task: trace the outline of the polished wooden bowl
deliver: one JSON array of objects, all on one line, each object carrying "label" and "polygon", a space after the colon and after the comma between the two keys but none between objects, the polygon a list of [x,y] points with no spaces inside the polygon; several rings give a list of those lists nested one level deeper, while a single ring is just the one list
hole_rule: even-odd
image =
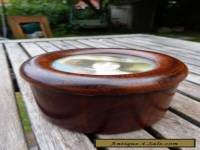
[{"label": "polished wooden bowl", "polygon": [[[24,63],[21,67],[21,76],[30,83],[33,92],[38,105],[47,118],[54,123],[64,128],[85,133],[101,133],[108,134],[126,132],[150,126],[161,118],[167,110],[178,85],[187,75],[188,71],[186,66],[180,61],[175,58],[162,54],[140,50],[128,49],[75,49],[49,53],[34,57]],[[153,61],[156,65],[156,67],[149,71],[135,73],[111,75],[100,75],[76,73],[63,71],[58,70],[52,67],[52,62],[60,58],[87,54],[116,54],[121,55],[136,56]]]}]

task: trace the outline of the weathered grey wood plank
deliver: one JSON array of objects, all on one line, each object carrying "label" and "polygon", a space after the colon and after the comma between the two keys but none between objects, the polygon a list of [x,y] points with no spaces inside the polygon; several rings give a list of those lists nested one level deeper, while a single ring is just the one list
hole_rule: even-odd
[{"label": "weathered grey wood plank", "polygon": [[40,47],[44,49],[48,49],[50,53],[51,52],[60,50],[61,49],[57,47],[52,44],[51,44],[48,42],[36,42],[36,44],[40,46]]},{"label": "weathered grey wood plank", "polygon": [[[98,45],[104,45],[107,49],[107,47],[110,48],[122,48],[122,47],[116,44],[115,45],[111,43],[107,42],[106,42],[102,39],[88,39],[86,43],[91,44],[89,45],[91,45],[91,46],[95,44]],[[94,43],[92,44],[89,43]]]},{"label": "weathered grey wood plank", "polygon": [[20,43],[22,47],[23,47],[26,51],[30,56],[30,52],[32,56],[36,56],[44,53],[44,50],[34,43],[26,42],[28,43]]},{"label": "weathered grey wood plank", "polygon": [[75,47],[70,44],[60,41],[51,41],[49,42],[59,48],[64,50],[65,49],[72,49]]},{"label": "weathered grey wood plank", "polygon": [[67,40],[69,41],[65,40],[64,42],[68,44],[70,44],[76,48],[87,48],[87,46],[77,41],[73,40]]},{"label": "weathered grey wood plank", "polygon": [[184,81],[179,85],[178,90],[186,95],[196,99],[200,101],[200,85],[195,84],[187,81]]},{"label": "weathered grey wood plank", "polygon": [[174,97],[170,106],[174,109],[179,111],[180,112],[181,112],[187,116],[188,116],[197,121],[200,123],[200,103],[196,101],[195,101],[188,97],[178,93],[176,93]]},{"label": "weathered grey wood plank", "polygon": [[175,47],[189,50],[197,52],[199,52],[200,48],[200,43],[196,42],[189,41],[177,39],[178,38],[172,38],[159,36],[151,35],[140,35],[140,37],[144,39],[146,38],[152,41],[153,39],[153,42],[158,43],[165,45],[169,45]]},{"label": "weathered grey wood plank", "polygon": [[41,150],[75,150],[79,149],[88,150],[92,149],[91,150],[95,149],[94,147],[87,137],[81,134],[62,129],[58,127],[57,127],[44,119],[43,118],[33,96],[30,88],[27,82],[24,81],[19,74],[19,68],[22,63],[26,60],[28,59],[28,57],[24,52],[20,46],[15,43],[7,43],[9,44],[5,44],[6,48],[7,51],[16,75],[18,83],[24,99],[29,116],[32,126],[32,128],[39,146]]},{"label": "weathered grey wood plank", "polygon": [[[180,47],[182,48],[176,47],[180,45],[178,44],[175,46],[174,47],[172,43],[172,46],[169,42],[168,44],[161,42],[158,41],[160,40],[154,40],[154,37],[153,39],[151,38],[140,38],[136,36],[137,37],[131,37],[132,40],[134,40],[134,42],[138,43],[142,43],[146,45],[150,45],[155,46],[166,49],[167,50],[171,52],[177,53],[177,51],[180,56],[182,54],[184,57],[184,53],[188,54],[188,56],[196,57],[198,59],[197,55],[198,56],[200,56],[200,53],[199,55],[196,51],[187,49],[187,47],[182,47],[182,46]],[[180,53],[181,52],[183,53]]]},{"label": "weathered grey wood plank", "polygon": [[9,73],[9,68],[6,60],[6,56],[4,51],[2,45],[0,45],[0,67],[1,65],[0,82],[0,149],[3,150],[26,150],[27,148],[27,144],[26,144],[20,119],[19,116],[15,99],[14,92],[11,81],[11,77]]},{"label": "weathered grey wood plank", "polygon": [[[200,149],[200,128],[199,128],[196,126],[178,116],[174,114],[169,111],[168,111],[162,120],[152,126],[152,128],[159,132],[166,138],[177,138],[182,139],[195,138],[196,140],[196,148],[190,148],[190,150],[196,150]],[[189,148],[183,148],[182,149],[186,150]]]},{"label": "weathered grey wood plank", "polygon": [[102,48],[106,48],[109,47],[103,44],[99,44],[98,42],[94,42],[87,40],[77,40],[77,41],[90,46],[95,47]]},{"label": "weathered grey wood plank", "polygon": [[[59,51],[65,49],[65,50],[68,49],[68,45],[67,47],[65,44],[62,44],[62,46],[60,46],[60,44],[55,43],[53,44],[49,42],[42,42],[41,48],[45,51],[48,52],[52,52]],[[64,42],[60,41],[58,41],[62,43]],[[61,47],[62,47],[63,48],[58,48]],[[38,45],[38,42],[37,43]]]},{"label": "weathered grey wood plank", "polygon": [[129,45],[134,48],[136,46],[138,47],[139,45],[140,49],[148,50],[153,51],[154,51],[170,55],[171,56],[175,57],[179,59],[188,64],[197,65],[197,67],[199,63],[199,59],[194,58],[192,59],[188,57],[184,57],[188,55],[183,56],[178,53],[175,53],[175,54],[168,50],[169,49],[163,50],[165,49],[164,47],[162,48],[155,46],[150,45],[146,45],[142,43],[135,43],[133,39],[129,38],[114,38],[114,40],[117,40],[115,41],[126,43],[128,45]]},{"label": "weathered grey wood plank", "polygon": [[188,68],[190,72],[200,75],[200,67],[192,65],[187,65]]},{"label": "weathered grey wood plank", "polygon": [[194,65],[196,66],[200,60],[199,61],[199,57],[195,56],[192,57],[193,58],[192,61],[190,56],[189,58],[188,54],[183,54],[183,52],[174,52],[170,50],[165,47],[160,48],[160,47],[157,46],[147,45],[143,43],[137,43],[132,40],[134,39],[126,38],[116,38],[114,39],[118,41],[118,42],[122,42],[126,43],[132,47],[135,47],[136,44],[137,48],[136,46],[137,49],[139,45],[140,50],[141,49],[147,50],[154,51],[170,55],[171,56],[175,57],[182,60],[184,62],[188,64],[189,65]]},{"label": "weathered grey wood plank", "polygon": [[[200,62],[200,54],[197,52],[189,50],[186,48],[187,49],[182,48],[178,48],[165,44],[162,45],[158,43],[156,43],[149,38],[148,39],[146,38],[139,38],[139,41],[137,35],[136,37],[132,37],[128,39],[130,40],[131,39],[134,44],[140,43],[138,44],[143,45],[145,45],[145,49],[147,47],[153,47],[151,48],[155,47],[155,49],[158,48],[160,49],[158,50],[167,54],[169,53],[170,54],[171,52],[172,56],[173,56],[177,57],[175,56],[179,55],[183,57],[187,57],[188,59],[188,61],[187,62],[191,60],[196,59]],[[192,65],[188,65],[190,71],[195,73],[200,74],[200,67]],[[199,64],[198,62],[197,65]]]},{"label": "weathered grey wood plank", "polygon": [[[138,37],[132,37],[128,38],[113,38],[117,40],[118,39],[123,39],[121,40],[128,42],[129,40],[132,44],[136,45],[143,46],[143,48],[148,49],[150,47],[155,47],[159,50],[165,52],[171,53],[172,54],[179,55],[184,57],[191,58],[191,57],[199,60],[200,58],[197,56],[200,56],[200,55],[195,52],[186,50],[187,49],[184,49],[173,47],[169,45],[162,45],[158,43],[154,43],[150,41],[148,41],[144,38],[138,39]],[[102,40],[107,40],[105,39],[99,39]],[[188,55],[185,55],[186,54]]]},{"label": "weathered grey wood plank", "polygon": [[[116,47],[127,48],[131,48],[147,50],[159,52],[173,56],[178,58],[181,59],[187,63],[193,65],[191,66],[197,65],[200,60],[200,58],[198,56],[194,55],[191,55],[189,58],[188,54],[184,54],[180,55],[180,52],[174,52],[169,49],[168,49],[165,47],[161,47],[154,44],[152,47],[152,44],[150,45],[141,42],[139,43],[135,42],[132,38],[115,38],[113,39],[94,39],[91,41],[95,42],[95,41],[99,43],[104,43],[106,46],[109,43]],[[191,61],[191,57],[193,58],[192,63]]]},{"label": "weathered grey wood plank", "polygon": [[187,78],[187,80],[191,81],[200,85],[200,76],[196,74],[190,73]]}]

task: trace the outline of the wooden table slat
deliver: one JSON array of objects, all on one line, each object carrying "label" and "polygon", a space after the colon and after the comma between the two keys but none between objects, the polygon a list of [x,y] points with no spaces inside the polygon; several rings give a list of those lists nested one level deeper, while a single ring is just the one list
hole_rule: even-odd
[{"label": "wooden table slat", "polygon": [[[181,47],[183,48],[176,47],[180,45],[181,44],[178,44],[175,46],[158,41],[160,40],[155,40],[151,38],[142,38],[134,37],[130,39],[134,40],[134,42],[138,43],[142,43],[146,46],[150,45],[155,46],[166,49],[167,50],[171,52],[178,53],[179,55],[183,55],[183,57],[185,53],[188,54],[187,56],[197,57],[195,58],[199,59],[198,56],[200,56],[199,52],[198,54],[197,51],[189,50],[188,49],[184,47],[185,48]],[[179,52],[181,51],[182,53]]]},{"label": "wooden table slat", "polygon": [[200,67],[192,65],[188,65],[188,68],[190,72],[200,75]]},{"label": "wooden table slat", "polygon": [[189,41],[177,39],[175,38],[171,38],[159,36],[151,35],[146,35],[142,36],[141,34],[140,38],[141,36],[144,40],[146,39],[150,40],[155,43],[159,43],[163,45],[171,46],[179,48],[188,50],[188,51],[190,50],[198,53],[200,50],[200,43],[196,42]]},{"label": "wooden table slat", "polygon": [[[200,103],[188,97],[178,93],[176,93],[174,97],[170,106],[175,109],[181,112],[187,116],[188,116],[195,120],[199,122],[199,126],[200,124]],[[193,109],[190,109],[191,108]]]},{"label": "wooden table slat", "polygon": [[134,39],[124,38],[115,38],[113,39],[96,39],[91,41],[95,42],[95,41],[99,43],[99,44],[102,43],[107,44],[107,43],[111,44],[112,42],[112,45],[116,47],[127,48],[141,49],[146,50],[158,52],[170,55],[174,57],[178,58],[192,66],[197,67],[200,69],[200,66],[195,66],[199,64],[200,58],[198,57],[193,59],[191,63],[191,57],[184,58],[188,55],[186,55],[176,56],[180,54],[174,52],[172,55],[172,52],[167,49],[163,47],[163,48],[158,47],[160,46],[156,46],[146,45],[141,42],[142,43],[137,43],[132,40]]},{"label": "wooden table slat", "polygon": [[56,46],[60,49],[64,49],[62,50],[67,49],[72,49],[75,47],[70,44],[60,41],[50,41],[50,43]]},{"label": "wooden table slat", "polygon": [[29,55],[35,56],[45,53],[45,51],[37,45],[34,43],[20,43],[21,45]]},{"label": "wooden table slat", "polygon": [[68,44],[70,44],[77,48],[87,48],[87,46],[86,45],[81,43],[77,41],[67,40],[69,41],[65,40],[64,42]]},{"label": "wooden table slat", "polygon": [[199,85],[200,85],[200,76],[196,74],[190,73],[187,78],[187,80],[195,83]]},{"label": "wooden table slat", "polygon": [[23,131],[20,120],[16,103],[16,99],[15,99],[13,87],[11,81],[11,76],[10,76],[8,64],[6,60],[6,55],[3,49],[2,45],[0,45],[0,67],[1,65],[0,82],[0,149],[3,150],[11,150],[18,149],[27,150],[27,146],[23,132]]},{"label": "wooden table slat", "polygon": [[51,52],[60,50],[61,49],[48,42],[36,42],[36,44],[40,46],[40,47],[44,49],[48,49],[48,52]]},{"label": "wooden table slat", "polygon": [[[180,117],[169,111],[168,111],[164,117],[163,119],[162,119],[158,122],[152,126],[152,128],[159,132],[166,138],[170,138],[174,139],[175,138],[181,139],[196,138],[196,148],[190,148],[190,150],[196,150],[200,149],[200,128],[183,119]],[[182,149],[186,150],[189,148],[183,148]]]},{"label": "wooden table slat", "polygon": [[147,50],[152,51],[158,52],[170,55],[171,56],[175,57],[182,60],[184,62],[188,64],[195,65],[195,66],[197,65],[198,67],[199,61],[199,60],[195,58],[191,59],[192,58],[184,57],[188,55],[183,56],[178,53],[175,53],[175,54],[169,51],[168,49],[164,50],[163,46],[162,48],[155,46],[150,45],[146,45],[142,43],[135,43],[133,39],[125,38],[116,38],[113,40],[115,40],[119,42],[123,42],[127,44],[127,46],[129,45],[134,48],[134,47],[137,48],[139,47],[139,49]]},{"label": "wooden table slat", "polygon": [[96,42],[94,42],[87,40],[77,40],[77,41],[92,47],[105,48],[109,47],[105,45],[104,44],[100,44]]},{"label": "wooden table slat", "polygon": [[178,90],[186,95],[196,99],[196,100],[200,101],[200,85],[195,84],[191,82],[185,81],[184,81],[179,85]]},{"label": "wooden table slat", "polygon": [[17,78],[18,83],[24,99],[29,116],[36,139],[39,146],[41,150],[64,150],[69,149],[76,150],[80,148],[80,147],[84,150],[91,150],[95,149],[93,145],[86,136],[85,136],[81,134],[62,129],[50,123],[46,120],[43,118],[37,105],[34,98],[30,88],[27,82],[26,82],[20,77],[19,72],[19,68],[22,63],[26,60],[28,59],[28,57],[24,52],[20,46],[14,43],[9,43],[11,44],[5,44],[9,57],[12,63],[13,68]]}]

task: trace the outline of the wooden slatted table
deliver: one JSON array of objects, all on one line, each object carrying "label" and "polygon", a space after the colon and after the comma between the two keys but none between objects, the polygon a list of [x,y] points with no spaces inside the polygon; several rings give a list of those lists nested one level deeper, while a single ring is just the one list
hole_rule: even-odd
[{"label": "wooden slatted table", "polygon": [[[10,40],[0,41],[0,122],[0,150],[24,150],[28,149],[53,150],[93,150],[98,149],[94,146],[93,141],[98,138],[104,139],[109,138],[139,138],[143,139],[148,138],[196,138],[196,148],[188,148],[191,149],[200,150],[200,43],[198,43],[169,38],[140,34],[136,34],[134,35],[120,35],[106,36],[84,37],[75,37],[46,39],[24,40]],[[153,126],[139,131],[114,135],[86,135],[62,129],[46,121],[41,115],[29,86],[19,75],[19,68],[22,63],[31,57],[48,52],[57,51],[65,49],[84,48],[91,48],[89,47],[102,48],[133,48],[159,52],[173,56],[181,60],[186,63],[190,71],[189,75],[185,81],[181,83],[179,87],[172,103],[164,118]],[[11,76],[13,73],[20,91],[22,93],[31,124],[34,136],[38,144],[33,147],[27,144],[27,140],[24,135],[16,103],[14,84],[14,80]],[[152,150],[156,148],[144,148],[148,150]],[[189,149],[187,148],[179,148],[182,149]],[[137,149],[142,150],[142,148]]]}]

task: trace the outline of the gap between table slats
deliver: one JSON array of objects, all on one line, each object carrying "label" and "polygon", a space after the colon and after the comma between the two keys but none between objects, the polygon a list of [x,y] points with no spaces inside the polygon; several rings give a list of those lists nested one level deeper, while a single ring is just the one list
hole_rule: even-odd
[{"label": "gap between table slats", "polygon": [[8,63],[6,57],[6,53],[5,53],[2,45],[0,45],[0,67],[1,65],[0,82],[0,149],[5,150],[12,150],[16,149],[23,150],[27,150],[27,146],[24,135],[22,127],[19,116],[19,113],[17,108],[15,94],[12,83],[11,75],[10,75]]},{"label": "gap between table slats", "polygon": [[184,82],[181,82],[178,88],[178,90],[180,93],[185,95],[200,102],[200,85],[194,84],[190,82],[186,81],[182,81]]}]

